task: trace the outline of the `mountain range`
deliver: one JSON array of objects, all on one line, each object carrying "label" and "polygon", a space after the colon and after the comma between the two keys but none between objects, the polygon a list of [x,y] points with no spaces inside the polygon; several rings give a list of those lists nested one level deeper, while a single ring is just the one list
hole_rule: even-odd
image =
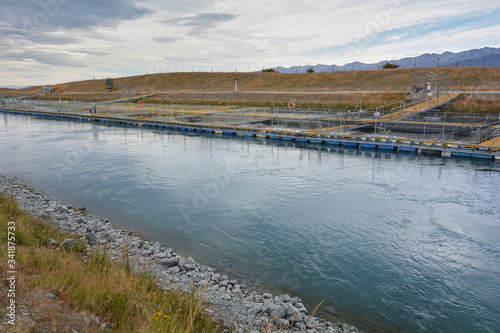
[{"label": "mountain range", "polygon": [[360,70],[377,69],[382,67],[387,63],[395,64],[402,68],[431,67],[453,67],[472,66],[495,67],[500,66],[500,48],[485,47],[480,49],[473,49],[456,53],[450,52],[446,52],[439,54],[433,53],[431,54],[427,53],[414,57],[410,57],[394,60],[383,60],[376,63],[371,63],[353,62],[341,66],[320,64],[314,65],[286,67],[281,66],[273,68],[281,73],[305,73],[308,68],[313,68],[315,72],[322,72]]}]

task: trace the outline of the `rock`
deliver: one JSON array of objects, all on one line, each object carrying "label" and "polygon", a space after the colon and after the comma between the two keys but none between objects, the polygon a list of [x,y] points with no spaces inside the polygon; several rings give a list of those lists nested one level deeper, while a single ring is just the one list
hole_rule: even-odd
[{"label": "rock", "polygon": [[261,296],[265,299],[269,299],[273,298],[272,294],[270,293],[265,293]]},{"label": "rock", "polygon": [[262,327],[263,323],[263,321],[259,319],[253,321],[253,326],[256,327],[260,327],[258,328]]},{"label": "rock", "polygon": [[54,299],[57,298],[57,295],[53,294],[55,293],[50,292],[45,294],[46,297]]},{"label": "rock", "polygon": [[294,327],[298,329],[302,332],[303,332],[305,328],[305,324],[303,322],[299,321],[295,321],[294,323]]},{"label": "rock", "polygon": [[189,258],[185,260],[185,262],[183,266],[186,270],[194,270],[197,266],[197,265],[194,259],[190,257]]},{"label": "rock", "polygon": [[342,330],[345,331],[349,331],[350,327],[351,326],[345,323],[344,322],[341,326]]},{"label": "rock", "polygon": [[74,239],[70,238],[69,239],[65,239],[62,243],[62,244],[65,248],[70,249],[74,247],[77,243],[78,242]]},{"label": "rock", "polygon": [[255,295],[254,297],[254,301],[257,303],[262,303],[263,301],[263,297],[260,295]]},{"label": "rock", "polygon": [[277,304],[271,303],[273,302],[266,301],[264,304],[264,311],[268,314],[270,315],[272,312],[280,308],[281,306]]},{"label": "rock", "polygon": [[243,295],[243,293],[240,288],[235,288],[231,290],[231,293],[236,297],[242,297]]},{"label": "rock", "polygon": [[317,323],[313,321],[310,321],[306,323],[306,328],[309,329],[314,329],[316,327]]},{"label": "rock", "polygon": [[256,315],[260,313],[261,312],[263,312],[263,307],[258,305],[259,306],[256,306],[249,310],[249,314],[250,313],[254,315]]},{"label": "rock", "polygon": [[278,329],[283,330],[281,329],[286,329],[290,326],[290,322],[287,320],[283,318],[277,318],[274,322],[274,324]]},{"label": "rock", "polygon": [[172,266],[174,267],[170,267],[168,270],[170,273],[175,274],[179,273],[180,272],[180,268],[177,266]]},{"label": "rock", "polygon": [[224,294],[223,299],[226,301],[228,301],[232,299],[230,295],[228,294]]},{"label": "rock", "polygon": [[221,276],[220,274],[213,274],[211,278],[212,281],[218,282]]},{"label": "rock", "polygon": [[197,285],[202,288],[203,288],[207,287],[209,283],[208,282],[207,280],[202,280],[198,282]]},{"label": "rock", "polygon": [[287,314],[287,307],[285,306],[278,306],[278,308],[277,308],[270,313],[270,318],[286,318]]},{"label": "rock", "polygon": [[47,238],[46,245],[48,247],[57,246],[58,244],[59,243],[55,240],[51,238],[49,238],[48,240]]},{"label": "rock", "polygon": [[330,315],[337,317],[339,315],[335,307],[331,306],[327,306],[323,309],[324,311],[324,312]]},{"label": "rock", "polygon": [[165,253],[158,253],[156,254],[155,254],[151,257],[154,259],[162,259],[167,257]]},{"label": "rock", "polygon": [[177,266],[179,264],[179,260],[175,258],[165,258],[160,260],[159,263],[160,264],[165,267],[169,268],[170,267]]}]

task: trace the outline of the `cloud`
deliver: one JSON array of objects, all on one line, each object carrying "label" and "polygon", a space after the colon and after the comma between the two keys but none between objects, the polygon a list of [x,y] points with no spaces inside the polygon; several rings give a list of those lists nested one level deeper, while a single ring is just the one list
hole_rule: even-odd
[{"label": "cloud", "polygon": [[84,67],[84,55],[80,54],[73,53],[67,52],[56,52],[36,50],[28,50],[30,49],[16,52],[8,52],[2,55],[2,58],[9,59],[14,59],[33,60],[40,64],[62,66],[80,67]]},{"label": "cloud", "polygon": [[154,39],[152,40],[158,43],[174,43],[183,39],[184,38],[179,37],[167,36],[158,36],[160,37],[155,37],[151,38]]},{"label": "cloud", "polygon": [[142,6],[137,5],[136,2],[129,0],[87,0],[83,1],[71,0],[17,0],[1,9],[6,12],[2,16],[3,23],[10,26],[23,31],[24,35],[42,34],[49,31],[69,31],[81,29],[89,29],[93,30],[99,27],[115,27],[124,21],[134,20],[155,13],[152,9]]},{"label": "cloud", "polygon": [[203,34],[206,30],[214,28],[220,24],[226,22],[232,21],[238,17],[238,15],[223,13],[203,13],[193,16],[188,16],[184,17],[165,20],[161,21],[163,23],[167,25],[180,26],[192,27],[193,28],[188,35],[199,35]]},{"label": "cloud", "polygon": [[[96,76],[125,75],[157,71],[166,71],[220,68],[257,70],[264,67],[322,63],[329,64],[344,64],[351,61],[375,62],[384,59],[390,59],[404,54],[463,50],[485,46],[498,46],[498,19],[500,8],[498,1],[484,0],[480,6],[469,0],[420,0],[418,4],[410,0],[383,0],[376,2],[365,0],[339,0],[323,1],[297,0],[253,1],[233,0],[98,0],[7,0],[2,2],[0,26],[0,84],[26,85],[28,76],[33,84],[66,80],[74,80]],[[24,70],[25,76],[18,74]]]}]

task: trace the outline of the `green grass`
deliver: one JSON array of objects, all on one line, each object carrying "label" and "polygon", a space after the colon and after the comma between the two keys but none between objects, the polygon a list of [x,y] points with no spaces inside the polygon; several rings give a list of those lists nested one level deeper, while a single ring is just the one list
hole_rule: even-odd
[{"label": "green grass", "polygon": [[[18,332],[32,331],[49,327],[56,331],[63,329],[59,326],[66,311],[67,317],[75,317],[74,313],[86,311],[111,324],[113,331],[120,332],[218,332],[217,324],[204,310],[209,306],[204,303],[200,294],[203,290],[192,290],[188,293],[177,291],[164,291],[157,285],[155,277],[147,272],[132,272],[126,256],[124,262],[113,261],[103,252],[92,253],[85,261],[82,256],[84,249],[83,245],[70,251],[59,248],[48,248],[44,245],[47,238],[53,238],[60,243],[71,235],[58,231],[47,224],[26,214],[19,209],[14,199],[0,194],[0,234],[2,265],[1,270],[6,272],[7,226],[9,221],[16,221],[16,258],[19,275],[18,283],[19,291],[19,299],[28,298],[32,291],[51,292],[57,295],[62,307],[39,315],[44,319],[29,323],[24,323],[27,327],[17,326]],[[48,309],[50,304],[41,304],[41,309]]]}]

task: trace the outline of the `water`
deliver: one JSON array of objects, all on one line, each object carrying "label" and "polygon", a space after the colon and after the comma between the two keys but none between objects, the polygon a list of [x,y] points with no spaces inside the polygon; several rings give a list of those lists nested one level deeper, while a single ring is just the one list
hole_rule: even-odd
[{"label": "water", "polygon": [[49,120],[0,113],[0,173],[21,178],[68,203],[84,204],[92,214],[110,217],[118,227],[136,231],[150,239],[170,244],[178,251],[245,281],[256,287],[291,292],[308,300],[311,309],[322,299],[353,320],[359,316],[393,329],[415,332],[497,332],[500,325],[500,207],[498,203],[500,183],[500,163],[492,162],[335,149],[327,151],[325,147],[285,145],[257,139],[185,134],[149,129],[110,127],[95,124]]}]

